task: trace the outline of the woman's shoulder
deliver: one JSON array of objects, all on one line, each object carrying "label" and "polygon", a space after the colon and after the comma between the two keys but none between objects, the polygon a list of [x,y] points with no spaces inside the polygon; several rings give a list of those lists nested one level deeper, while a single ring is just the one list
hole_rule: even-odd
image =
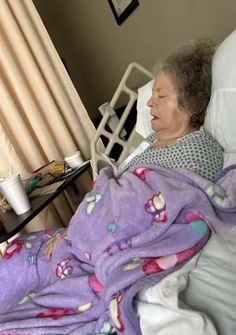
[{"label": "woman's shoulder", "polygon": [[196,131],[186,136],[183,140],[181,144],[182,159],[188,162],[189,166],[191,170],[208,179],[213,180],[216,175],[220,172],[223,167],[223,150],[219,143],[210,135],[204,131],[200,130],[201,131]]},{"label": "woman's shoulder", "polygon": [[188,135],[180,142],[181,150],[185,158],[186,156],[190,157],[188,158],[193,157],[199,161],[199,163],[205,161],[211,161],[216,163],[220,165],[223,164],[223,149],[219,143],[209,134],[203,130],[199,130],[192,133]]},{"label": "woman's shoulder", "polygon": [[219,143],[209,134],[203,130],[197,130],[187,135],[182,139],[181,143],[185,145],[190,145],[196,147],[203,148],[207,151],[211,151],[213,149],[215,150],[223,153],[223,149]]}]

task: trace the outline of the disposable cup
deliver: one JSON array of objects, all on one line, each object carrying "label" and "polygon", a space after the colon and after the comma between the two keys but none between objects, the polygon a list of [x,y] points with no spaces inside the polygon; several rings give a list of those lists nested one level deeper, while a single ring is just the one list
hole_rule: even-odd
[{"label": "disposable cup", "polygon": [[83,165],[84,162],[82,157],[80,151],[75,151],[77,152],[74,152],[64,158],[65,162],[66,160],[67,165],[73,169],[77,168]]},{"label": "disposable cup", "polygon": [[28,196],[27,195],[25,190],[19,173],[5,178],[1,178],[0,181],[0,193],[4,196],[11,207],[15,212],[18,215],[22,214],[28,211],[31,207]]}]

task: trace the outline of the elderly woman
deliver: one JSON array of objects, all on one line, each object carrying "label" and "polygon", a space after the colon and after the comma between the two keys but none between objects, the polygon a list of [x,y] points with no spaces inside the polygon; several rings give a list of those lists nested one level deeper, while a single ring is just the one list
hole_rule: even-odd
[{"label": "elderly woman", "polygon": [[168,55],[166,59],[157,67],[153,86],[152,95],[146,104],[150,107],[152,128],[155,132],[146,139],[150,144],[146,150],[136,156],[122,168],[118,172],[118,177],[125,171],[131,167],[139,163],[149,163],[158,165],[167,168],[184,168],[193,171],[206,178],[212,180],[223,167],[223,151],[221,147],[211,136],[200,129],[203,124],[208,103],[209,103],[211,91],[211,67],[212,57],[215,49],[212,43],[208,40],[200,40],[183,46],[174,52]]}]

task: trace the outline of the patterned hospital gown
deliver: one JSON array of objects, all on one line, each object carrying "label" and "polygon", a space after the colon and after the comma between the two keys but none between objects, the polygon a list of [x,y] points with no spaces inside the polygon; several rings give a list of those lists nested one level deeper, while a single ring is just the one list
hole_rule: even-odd
[{"label": "patterned hospital gown", "polygon": [[[213,138],[213,137],[202,130],[197,130],[179,139],[175,145],[171,145],[159,148],[152,148],[148,147],[145,151],[137,155],[122,169],[118,169],[117,178],[119,178],[128,168],[138,164],[154,164],[166,168],[183,168],[197,173],[208,180],[213,180],[214,178],[223,167],[223,149]],[[154,132],[148,136],[146,140],[151,144],[155,142],[157,138]]]}]

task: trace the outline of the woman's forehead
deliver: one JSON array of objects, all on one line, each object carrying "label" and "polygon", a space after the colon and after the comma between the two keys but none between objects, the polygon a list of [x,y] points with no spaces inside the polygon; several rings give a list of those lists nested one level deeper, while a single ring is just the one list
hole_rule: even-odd
[{"label": "woman's forehead", "polygon": [[172,80],[170,76],[171,75],[169,75],[163,71],[161,71],[156,74],[153,85],[153,89],[154,91],[167,90],[176,93],[176,91]]}]

